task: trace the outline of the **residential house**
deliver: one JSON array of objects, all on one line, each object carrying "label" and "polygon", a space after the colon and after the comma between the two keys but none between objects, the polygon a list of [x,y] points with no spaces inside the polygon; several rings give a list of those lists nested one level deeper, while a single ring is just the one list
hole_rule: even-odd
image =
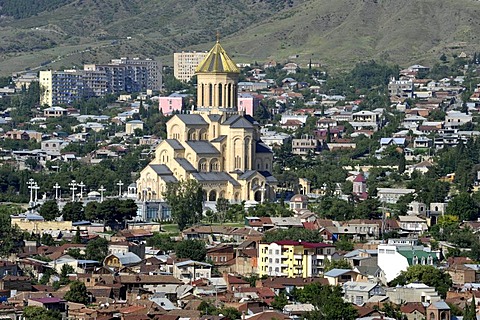
[{"label": "residential house", "polygon": [[390,302],[397,304],[407,303],[411,302],[430,303],[442,300],[438,293],[434,287],[430,287],[422,283],[411,283],[409,284],[385,289],[385,295],[389,298]]},{"label": "residential house", "polygon": [[401,271],[405,271],[409,266],[418,264],[427,265],[435,265],[438,261],[438,259],[435,252],[424,251],[428,249],[421,246],[412,246],[409,244],[401,245],[388,243],[390,244],[378,244],[378,266],[384,271],[386,281],[389,282],[399,275]]},{"label": "residential house", "polygon": [[314,136],[304,135],[300,138],[292,139],[292,153],[296,155],[306,156],[309,155],[314,155],[319,151],[321,146],[319,142]]},{"label": "residential house", "polygon": [[177,279],[187,284],[199,279],[206,278],[211,278],[212,265],[207,263],[191,260],[179,262],[174,263],[173,268],[173,276]]},{"label": "residential house", "polygon": [[386,293],[381,286],[377,283],[363,282],[349,281],[344,283],[343,284],[344,300],[353,304],[358,305],[362,305],[373,296],[378,295],[383,295]]},{"label": "residential house", "polygon": [[57,106],[53,107],[49,107],[43,110],[43,113],[44,117],[51,118],[55,118],[59,117],[66,116],[68,112],[67,109],[60,107]]},{"label": "residential house", "polygon": [[142,259],[138,256],[132,252],[122,252],[120,253],[113,253],[108,255],[104,260],[104,265],[113,268],[118,269],[116,270],[126,267],[130,267],[139,265],[142,261]]},{"label": "residential house", "polygon": [[342,285],[345,283],[353,281],[356,282],[366,282],[367,278],[364,277],[356,271],[348,269],[332,269],[327,272],[324,273],[324,278],[327,279],[328,283],[333,286]]},{"label": "residential house", "polygon": [[405,195],[410,194],[415,192],[415,189],[397,188],[378,188],[377,191],[377,195],[380,202],[389,203],[397,203],[400,197],[404,196]]},{"label": "residential house", "polygon": [[428,230],[428,226],[426,220],[414,215],[407,215],[405,216],[399,216],[398,218],[400,227],[403,231],[414,234],[420,234]]}]

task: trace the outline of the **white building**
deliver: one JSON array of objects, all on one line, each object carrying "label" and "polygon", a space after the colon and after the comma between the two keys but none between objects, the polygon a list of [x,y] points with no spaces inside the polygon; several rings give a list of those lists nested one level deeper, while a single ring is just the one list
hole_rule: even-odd
[{"label": "white building", "polygon": [[427,265],[434,265],[438,260],[434,252],[430,252],[424,251],[424,247],[420,246],[401,245],[385,244],[380,244],[378,247],[378,266],[382,269],[385,274],[386,281],[389,282],[396,278],[402,271],[406,271],[409,266],[418,264]]}]

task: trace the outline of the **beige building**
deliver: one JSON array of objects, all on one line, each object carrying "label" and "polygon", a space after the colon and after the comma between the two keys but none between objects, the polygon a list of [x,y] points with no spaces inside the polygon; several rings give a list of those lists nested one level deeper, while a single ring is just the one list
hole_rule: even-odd
[{"label": "beige building", "polygon": [[259,125],[253,118],[237,110],[237,87],[239,71],[218,41],[195,71],[198,77],[196,109],[189,114],[177,114],[167,122],[167,138],[157,146],[154,159],[143,169],[137,182],[138,198],[142,200],[161,200],[166,188],[167,183],[191,179],[198,181],[204,188],[206,201],[215,201],[220,197],[233,201],[254,200],[260,202],[274,197],[273,189],[277,181],[271,174],[273,155],[271,151],[260,139]]},{"label": "beige building", "polygon": [[207,52],[197,52],[186,52],[174,53],[174,75],[176,79],[186,82],[190,81],[193,76],[195,75],[195,71],[198,65],[204,60],[207,55]]}]

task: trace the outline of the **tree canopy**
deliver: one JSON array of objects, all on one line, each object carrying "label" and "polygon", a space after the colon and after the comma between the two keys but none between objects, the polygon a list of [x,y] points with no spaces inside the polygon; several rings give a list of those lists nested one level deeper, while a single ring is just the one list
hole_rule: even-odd
[{"label": "tree canopy", "polygon": [[185,240],[178,243],[175,248],[176,257],[180,258],[189,259],[197,261],[204,261],[206,256],[207,251],[204,242],[199,240]]},{"label": "tree canopy", "polygon": [[73,281],[70,285],[70,290],[65,293],[64,299],[68,301],[79,303],[86,304],[90,301],[89,300],[86,287],[84,283],[79,281]]},{"label": "tree canopy", "polygon": [[439,294],[445,299],[448,289],[453,285],[452,280],[449,274],[443,270],[435,268],[434,266],[428,265],[411,265],[406,271],[402,271],[396,278],[389,283],[389,286],[404,285],[413,282],[421,282],[429,286],[435,287]]},{"label": "tree canopy", "polygon": [[189,179],[191,180],[184,180],[177,183],[168,183],[166,192],[164,194],[165,199],[170,206],[174,222],[178,224],[180,230],[182,230],[186,227],[194,224],[200,222],[202,217],[203,205],[203,196],[204,192],[200,184],[195,180]]}]

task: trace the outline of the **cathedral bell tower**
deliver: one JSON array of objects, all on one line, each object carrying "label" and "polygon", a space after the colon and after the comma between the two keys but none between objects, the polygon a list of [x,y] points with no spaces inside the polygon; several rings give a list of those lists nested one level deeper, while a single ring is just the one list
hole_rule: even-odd
[{"label": "cathedral bell tower", "polygon": [[204,60],[200,63],[196,69],[197,81],[197,112],[206,112],[215,114],[226,113],[230,114],[238,112],[238,80],[240,72],[238,68],[220,44],[218,32],[217,35],[217,40],[215,45],[209,52]]}]

